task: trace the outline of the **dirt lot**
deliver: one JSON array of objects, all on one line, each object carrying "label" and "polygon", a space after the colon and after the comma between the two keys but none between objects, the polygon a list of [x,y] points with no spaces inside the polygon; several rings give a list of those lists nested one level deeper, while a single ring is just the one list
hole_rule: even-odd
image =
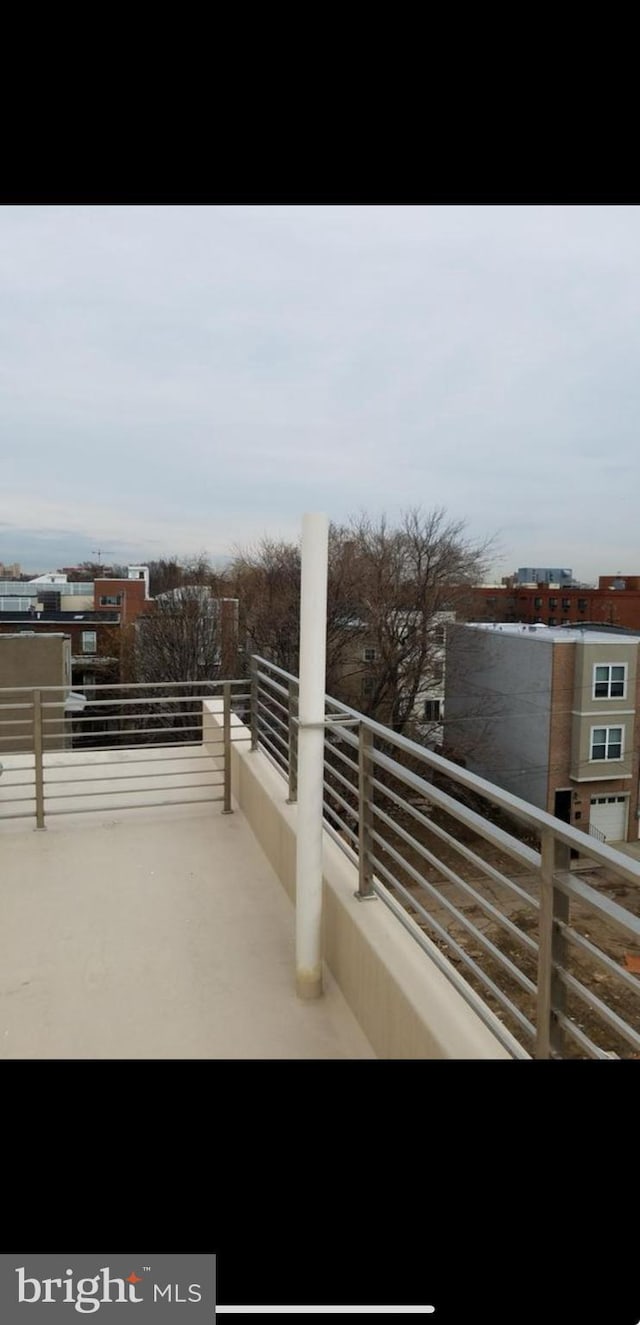
[{"label": "dirt lot", "polygon": [[[448,940],[456,941],[535,1026],[535,1000],[446,908],[445,901],[452,902],[477,929],[536,984],[538,959],[474,900],[387,828],[384,836],[436,891],[437,897],[430,895],[394,860],[381,853],[380,858],[437,923],[446,930]],[[511,921],[521,933],[537,941],[538,911],[484,874],[452,848],[421,827],[421,843]],[[571,947],[568,951],[568,970],[640,1034],[640,980],[636,976],[637,994],[587,955]],[[570,925],[623,968],[626,953],[640,956],[640,945],[579,902],[571,900]],[[624,1058],[640,1057],[629,1042],[573,992],[567,992],[565,1014],[603,1051]],[[479,978],[469,971],[460,955],[415,910],[408,906],[417,922],[530,1053],[534,1042]],[[582,858],[571,866],[588,884],[634,914],[640,916],[640,889]],[[458,840],[519,885],[527,895],[538,898],[538,875],[520,867],[476,835],[457,826],[455,830]],[[586,1050],[565,1033],[562,1057],[581,1058],[589,1056]],[[451,819],[435,812],[432,821],[453,832]],[[409,817],[403,826],[409,828]]]}]

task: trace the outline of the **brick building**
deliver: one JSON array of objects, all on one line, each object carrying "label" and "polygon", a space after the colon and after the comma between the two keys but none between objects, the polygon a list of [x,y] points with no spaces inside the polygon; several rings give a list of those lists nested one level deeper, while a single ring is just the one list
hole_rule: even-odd
[{"label": "brick building", "polygon": [[42,635],[64,632],[71,640],[72,684],[78,687],[119,679],[119,661],[118,632],[133,622],[149,605],[149,572],[147,566],[128,566],[128,576],[121,578],[101,577],[92,582],[69,582],[66,574],[57,572],[36,577],[29,582],[0,581],[0,635],[27,632]]},{"label": "brick building", "polygon": [[512,583],[508,585],[477,587],[470,591],[468,613],[476,621],[507,622],[546,625],[552,627],[564,625],[580,625],[587,622],[623,627],[640,631],[640,575],[600,575],[597,587],[578,585],[571,586],[541,582],[536,584]]}]

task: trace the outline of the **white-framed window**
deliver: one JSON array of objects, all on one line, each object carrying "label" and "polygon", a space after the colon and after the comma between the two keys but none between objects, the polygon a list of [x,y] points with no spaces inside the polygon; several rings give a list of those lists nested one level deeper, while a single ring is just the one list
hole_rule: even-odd
[{"label": "white-framed window", "polygon": [[363,661],[366,663],[374,663],[377,659],[377,651],[375,647],[366,647],[363,651]]},{"label": "white-framed window", "polygon": [[87,630],[82,632],[82,651],[85,653],[96,653],[97,649],[97,632],[94,630]]},{"label": "white-framed window", "polygon": [[426,721],[440,721],[440,713],[441,701],[438,699],[429,699],[425,701],[425,707],[424,716]]},{"label": "white-framed window", "polygon": [[623,756],[623,729],[620,725],[615,727],[591,727],[591,743],[590,760],[620,760]]},{"label": "white-framed window", "polygon": [[594,666],[593,699],[624,698],[626,693],[626,675],[627,669],[626,664],[603,664]]},{"label": "white-framed window", "polygon": [[363,698],[370,697],[374,691],[374,677],[363,677],[361,685],[361,694]]},{"label": "white-framed window", "polygon": [[100,607],[116,607],[121,605],[122,601],[122,594],[114,594],[112,595],[101,595],[100,600]]}]

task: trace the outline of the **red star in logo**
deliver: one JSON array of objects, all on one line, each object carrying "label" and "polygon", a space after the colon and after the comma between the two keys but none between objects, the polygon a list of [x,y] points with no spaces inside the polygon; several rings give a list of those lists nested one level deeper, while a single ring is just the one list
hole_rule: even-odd
[{"label": "red star in logo", "polygon": [[142,1281],[141,1277],[136,1276],[135,1272],[132,1272],[127,1278],[127,1282],[134,1284],[138,1283]]}]

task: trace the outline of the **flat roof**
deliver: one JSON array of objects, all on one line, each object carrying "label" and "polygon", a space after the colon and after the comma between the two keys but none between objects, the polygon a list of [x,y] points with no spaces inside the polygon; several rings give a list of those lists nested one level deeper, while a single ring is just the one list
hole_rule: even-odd
[{"label": "flat roof", "polygon": [[502,623],[470,622],[465,624],[472,628],[491,633],[515,636],[523,636],[528,639],[540,639],[547,642],[584,642],[588,640],[591,643],[640,643],[640,636],[622,628],[618,631],[610,628],[601,630],[576,627],[550,627],[542,624],[530,625],[522,623]]}]

